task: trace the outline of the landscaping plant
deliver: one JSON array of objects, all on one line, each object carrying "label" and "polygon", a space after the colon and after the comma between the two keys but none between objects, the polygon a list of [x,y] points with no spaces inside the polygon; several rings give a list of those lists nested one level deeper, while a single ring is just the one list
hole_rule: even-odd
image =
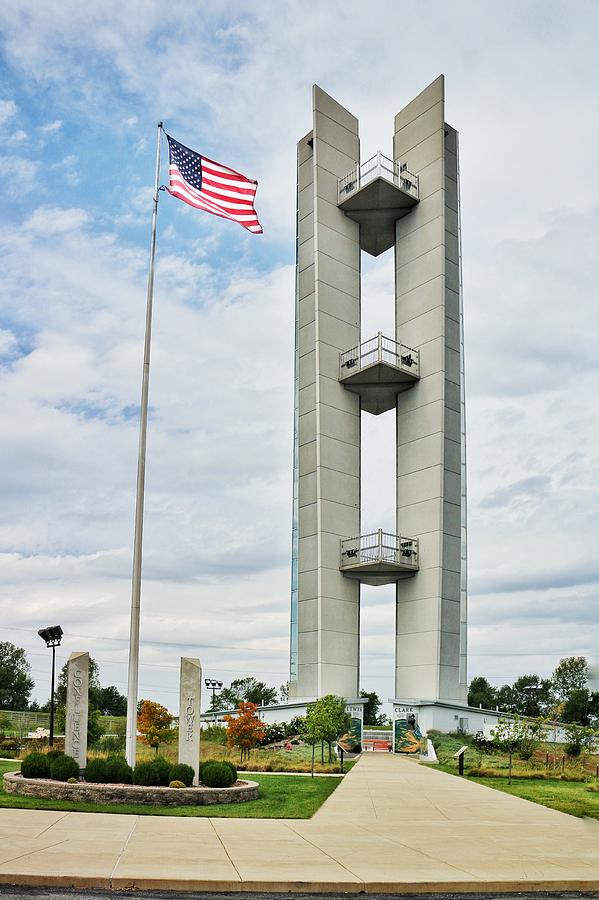
[{"label": "landscaping plant", "polygon": [[108,756],[105,762],[106,782],[112,784],[133,784],[133,769],[129,766],[123,754],[114,754]]},{"label": "landscaping plant", "polygon": [[66,782],[70,778],[76,778],[79,774],[79,764],[71,757],[63,753],[51,759],[50,766],[50,777],[56,780]]},{"label": "landscaping plant", "polygon": [[184,786],[188,787],[192,786],[195,774],[192,766],[182,763],[179,763],[170,765],[169,774],[170,782],[181,782]]},{"label": "landscaping plant", "polygon": [[154,748],[157,755],[160,743],[170,743],[178,737],[178,731],[172,728],[173,717],[163,705],[152,701],[144,700],[141,705],[137,720],[137,728],[142,735],[142,739],[150,746]]},{"label": "landscaping plant", "polygon": [[170,765],[167,760],[161,757],[157,757],[151,761],[141,762],[136,765],[133,774],[133,783],[138,785],[149,786],[168,786],[170,780]]},{"label": "landscaping plant", "polygon": [[229,748],[236,747],[240,750],[241,761],[248,757],[252,749],[263,739],[265,732],[265,727],[256,714],[257,705],[253,703],[240,701],[236,715],[227,714],[223,717],[227,723],[227,740]]},{"label": "landscaping plant", "polygon": [[222,788],[229,787],[235,783],[236,779],[233,768],[224,762],[213,761],[206,764],[202,770],[202,780],[205,785],[209,787]]},{"label": "landscaping plant", "polygon": [[25,756],[21,764],[21,772],[24,778],[50,778],[50,762],[46,753],[34,752]]},{"label": "landscaping plant", "polygon": [[107,783],[107,775],[106,758],[99,757],[88,760],[84,773],[85,781],[92,783]]}]

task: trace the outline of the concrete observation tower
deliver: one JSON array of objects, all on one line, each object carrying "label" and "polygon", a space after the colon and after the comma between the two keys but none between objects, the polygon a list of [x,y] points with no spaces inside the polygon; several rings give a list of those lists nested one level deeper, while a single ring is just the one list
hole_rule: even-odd
[{"label": "concrete observation tower", "polygon": [[[380,152],[363,163],[360,159],[358,120],[316,85],[313,89],[313,128],[297,144],[297,207],[294,498],[291,625],[290,699],[314,698],[330,693],[356,699],[360,686],[360,585],[396,584],[395,699],[462,706],[467,696],[466,655],[466,487],[458,145],[457,132],[445,122],[444,77],[439,77],[395,116],[392,159]],[[361,415],[396,415],[397,506],[395,534],[360,520]],[[395,256],[395,335],[362,335],[360,330],[361,250],[375,256],[393,248]]]}]

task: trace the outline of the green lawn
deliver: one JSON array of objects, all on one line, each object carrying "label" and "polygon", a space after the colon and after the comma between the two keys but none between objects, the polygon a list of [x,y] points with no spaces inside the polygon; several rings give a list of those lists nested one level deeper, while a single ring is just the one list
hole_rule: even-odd
[{"label": "green lawn", "polygon": [[[505,770],[505,777],[489,777],[467,776],[471,780],[484,785],[563,812],[580,817],[586,816],[599,819],[599,793],[587,790],[596,782],[573,782],[563,781],[558,778],[547,778],[542,780],[522,778],[514,778],[510,786],[507,775],[508,759],[507,754],[499,752],[482,757],[471,745],[465,756],[465,770],[480,765]],[[442,734],[435,737],[440,769],[450,774],[458,776],[458,763],[452,756],[460,746],[472,744],[472,739],[467,736]],[[513,764],[515,774],[520,769],[530,769],[533,762],[523,761],[514,756]],[[570,761],[565,771],[582,771],[576,761]],[[536,763],[536,768],[542,772],[547,771],[540,758]],[[550,749],[550,745],[544,746],[540,749],[541,757],[545,751]],[[556,775],[561,771],[558,765]]]},{"label": "green lawn", "polygon": [[[6,794],[0,781],[0,808],[20,808],[147,815],[185,816],[194,817],[200,816],[236,818],[288,818],[303,819],[310,818],[341,782],[340,778],[327,776],[312,778],[303,776],[259,774],[249,778],[260,784],[260,799],[239,804],[218,804],[201,807],[152,807],[129,804],[100,804],[45,800]],[[14,771],[20,767],[18,762],[0,762],[0,776],[9,771]]]},{"label": "green lawn", "polygon": [[472,777],[471,780],[484,785],[578,817],[588,816],[599,820],[599,792],[589,791],[589,783],[566,782],[557,780],[545,780],[541,781],[521,779],[514,782],[510,785],[507,778],[484,778]]}]

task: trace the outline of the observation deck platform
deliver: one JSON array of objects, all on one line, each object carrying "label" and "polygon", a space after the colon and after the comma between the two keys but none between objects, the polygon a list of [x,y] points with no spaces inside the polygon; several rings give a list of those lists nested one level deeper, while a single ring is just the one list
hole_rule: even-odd
[{"label": "observation deck platform", "polygon": [[374,532],[341,541],[340,569],[344,575],[369,585],[380,585],[393,583],[415,575],[419,568],[418,555],[418,540],[397,535],[379,529]]},{"label": "observation deck platform", "polygon": [[360,396],[362,409],[374,415],[378,415],[391,409],[395,408],[397,395],[413,386],[420,376],[419,351],[388,338],[380,332],[377,336],[350,349],[340,353],[339,374],[339,382],[350,391]]},{"label": "observation deck platform", "polygon": [[409,213],[419,200],[419,177],[409,172],[406,165],[390,159],[379,152],[363,164],[357,165],[346,175],[338,181],[338,205],[348,217],[360,224],[360,248],[374,257],[395,245],[395,222]]}]

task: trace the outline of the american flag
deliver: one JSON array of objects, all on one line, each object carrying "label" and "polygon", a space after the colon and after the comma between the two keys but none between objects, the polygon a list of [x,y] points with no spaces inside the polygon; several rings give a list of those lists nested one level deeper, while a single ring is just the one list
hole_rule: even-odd
[{"label": "american flag", "polygon": [[264,233],[253,205],[257,187],[257,182],[248,178],[236,171],[213,161],[191,150],[177,141],[167,134],[169,149],[169,193],[196,208],[201,209],[221,217],[237,222],[251,232],[257,234]]}]

